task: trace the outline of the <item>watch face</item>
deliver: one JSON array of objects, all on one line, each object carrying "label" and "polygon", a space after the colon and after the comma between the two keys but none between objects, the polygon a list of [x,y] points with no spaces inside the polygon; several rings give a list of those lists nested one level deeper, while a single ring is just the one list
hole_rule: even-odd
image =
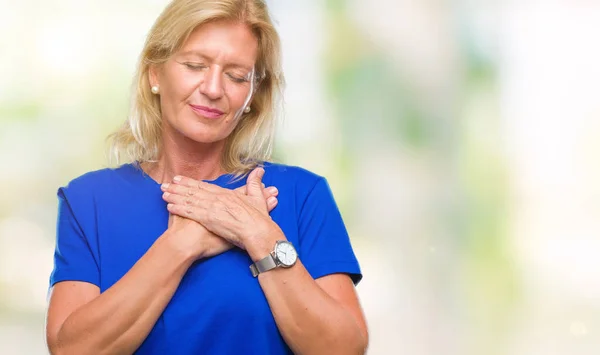
[{"label": "watch face", "polygon": [[276,252],[276,256],[283,266],[289,267],[295,264],[297,258],[297,254],[295,249],[291,243],[287,242],[282,242],[277,245]]}]

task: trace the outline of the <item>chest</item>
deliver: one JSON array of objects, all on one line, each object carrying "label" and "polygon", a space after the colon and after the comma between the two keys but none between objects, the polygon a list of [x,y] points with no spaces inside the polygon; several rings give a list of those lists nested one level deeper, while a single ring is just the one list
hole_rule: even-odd
[{"label": "chest", "polygon": [[[186,354],[197,353],[200,348],[207,353],[240,353],[239,349],[247,347],[242,353],[252,353],[257,349],[263,349],[262,353],[282,354],[289,353],[289,349],[281,337],[266,298],[257,279],[252,277],[249,267],[252,261],[244,250],[234,248],[222,254],[195,262],[186,272],[172,298],[159,318],[138,353],[156,354],[161,353]],[[98,247],[101,279],[101,291],[105,291],[127,273],[168,227],[168,214],[165,204],[158,193],[156,196],[145,196],[138,208],[126,208],[116,204],[99,211],[97,218]],[[291,211],[282,201],[271,216],[292,242],[297,242],[297,227]],[[260,338],[263,344],[257,347]]]},{"label": "chest", "polygon": [[[127,197],[136,201],[135,208],[133,204],[109,203],[113,199],[101,204],[104,208],[98,211],[96,228],[98,257],[101,280],[101,291],[105,291],[127,273],[167,229],[169,216],[165,202],[161,199],[162,194],[159,190],[152,194],[134,195]],[[181,297],[188,290],[196,288],[203,289],[207,295],[221,296],[219,290],[226,293],[232,290],[240,291],[240,286],[248,286],[248,291],[260,293],[260,289],[255,288],[256,280],[251,276],[249,268],[251,261],[245,251],[235,248],[220,255],[194,263],[183,278],[174,298]],[[288,240],[298,246],[298,229],[292,204],[284,198],[280,198],[278,206],[271,213],[272,220],[279,225]]]}]

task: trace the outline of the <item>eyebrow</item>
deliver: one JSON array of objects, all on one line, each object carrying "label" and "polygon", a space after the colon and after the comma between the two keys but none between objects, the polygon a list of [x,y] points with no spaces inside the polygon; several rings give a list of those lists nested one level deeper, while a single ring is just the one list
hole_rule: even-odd
[{"label": "eyebrow", "polygon": [[[179,56],[188,56],[193,55],[205,60],[212,62],[214,59],[197,50],[189,50],[191,51],[186,51],[179,54]],[[223,66],[226,68],[240,68],[250,71],[254,68],[252,66],[248,66],[243,64],[234,62],[229,62],[231,63],[227,63]]]}]

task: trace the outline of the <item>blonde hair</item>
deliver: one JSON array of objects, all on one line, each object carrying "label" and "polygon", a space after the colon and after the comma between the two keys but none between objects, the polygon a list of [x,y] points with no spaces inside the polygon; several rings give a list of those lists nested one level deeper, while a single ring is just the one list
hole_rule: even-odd
[{"label": "blonde hair", "polygon": [[151,93],[149,78],[149,69],[151,65],[159,65],[165,62],[182,47],[194,29],[205,23],[220,20],[231,20],[245,23],[255,35],[258,41],[258,55],[255,67],[259,83],[250,105],[251,111],[241,117],[236,127],[226,139],[225,147],[221,161],[222,168],[227,172],[240,177],[262,162],[270,160],[273,144],[277,108],[279,104],[284,81],[281,70],[279,37],[273,25],[264,0],[173,0],[157,19],[148,36],[140,56],[132,88],[131,107],[130,115],[123,126],[109,136],[111,155],[119,164],[125,160],[139,162],[156,162],[161,152],[162,138],[160,101],[158,96]]}]

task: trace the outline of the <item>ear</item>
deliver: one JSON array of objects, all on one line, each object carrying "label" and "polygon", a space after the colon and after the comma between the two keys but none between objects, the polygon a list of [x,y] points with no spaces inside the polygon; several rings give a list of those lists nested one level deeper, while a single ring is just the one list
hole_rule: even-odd
[{"label": "ear", "polygon": [[150,86],[159,86],[159,69],[157,65],[155,64],[150,64],[149,67],[148,74],[148,78]]}]

